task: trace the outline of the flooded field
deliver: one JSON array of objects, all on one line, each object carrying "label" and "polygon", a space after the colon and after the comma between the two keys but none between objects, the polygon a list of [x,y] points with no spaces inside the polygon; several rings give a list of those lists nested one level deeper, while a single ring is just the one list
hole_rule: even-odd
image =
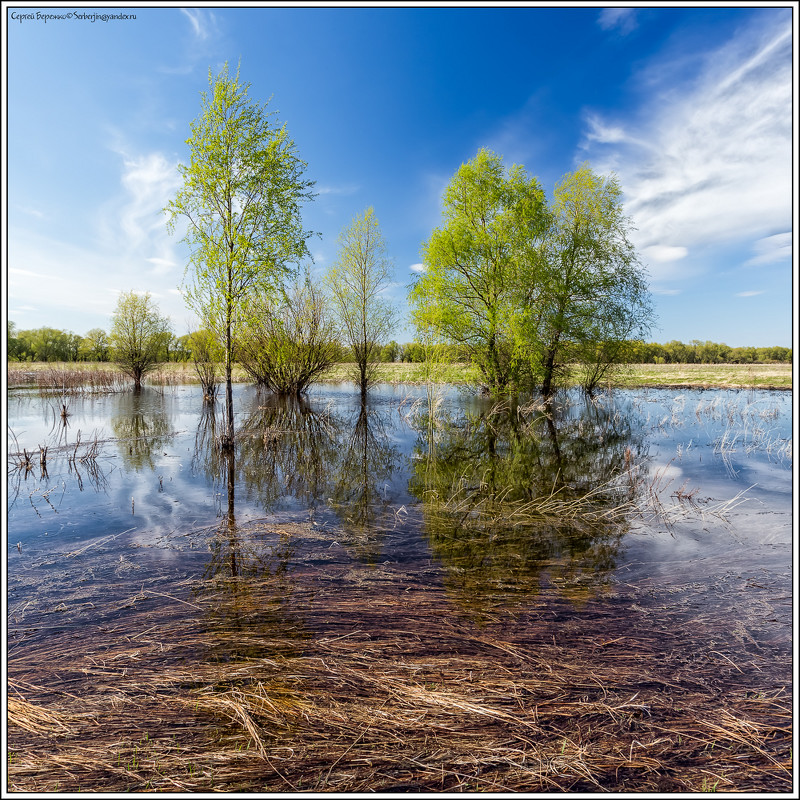
[{"label": "flooded field", "polygon": [[589,400],[575,392],[511,406],[451,389],[381,385],[363,407],[352,384],[319,385],[305,401],[284,401],[247,386],[235,386],[238,446],[230,457],[213,447],[218,420],[194,386],[51,398],[25,388],[9,394],[8,542],[9,789],[23,791],[667,791],[791,791],[792,665],[792,392],[623,390]]}]

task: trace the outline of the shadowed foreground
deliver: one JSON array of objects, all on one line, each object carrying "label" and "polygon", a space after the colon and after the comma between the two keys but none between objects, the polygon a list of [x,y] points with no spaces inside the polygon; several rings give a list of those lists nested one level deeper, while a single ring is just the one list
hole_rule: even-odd
[{"label": "shadowed foreground", "polygon": [[216,532],[199,532],[180,554],[188,561],[201,549],[214,554],[212,569],[179,583],[137,564],[136,555],[109,564],[98,547],[65,560],[75,574],[53,586],[85,586],[68,596],[44,587],[43,599],[11,605],[9,628],[9,789],[13,791],[472,791],[791,791],[791,632],[775,632],[776,601],[751,581],[726,597],[731,615],[764,634],[758,639],[729,636],[710,620],[691,612],[704,589],[692,584],[662,593],[621,585],[599,599],[546,586],[515,609],[509,593],[472,608],[458,607],[443,586],[433,586],[426,565],[369,565],[336,561],[337,544],[305,524],[278,527],[259,523],[249,527],[250,539],[274,542],[273,556],[301,541],[308,550],[290,574],[282,557],[270,560],[230,545]]}]

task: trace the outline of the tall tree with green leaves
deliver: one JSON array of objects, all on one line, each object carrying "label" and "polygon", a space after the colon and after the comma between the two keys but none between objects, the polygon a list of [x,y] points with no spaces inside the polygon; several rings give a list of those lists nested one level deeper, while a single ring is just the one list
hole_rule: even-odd
[{"label": "tall tree with green leaves", "polygon": [[234,343],[249,300],[261,294],[274,294],[292,267],[308,255],[307,240],[311,234],[302,228],[301,203],[312,198],[312,183],[303,177],[307,164],[300,159],[285,126],[280,127],[274,121],[275,113],[248,98],[250,84],[241,82],[238,69],[233,77],[226,64],[216,77],[209,71],[209,91],[202,94],[201,113],[191,126],[189,165],[178,166],[184,184],[167,208],[170,230],[174,230],[179,219],[188,222],[184,240],[192,250],[184,282],[185,297],[205,327],[217,333],[225,349],[226,422],[221,441],[224,448],[234,446],[232,371]]},{"label": "tall tree with green leaves", "polygon": [[81,353],[85,360],[92,361],[104,362],[108,360],[110,352],[110,343],[107,332],[100,328],[92,328],[86,334],[81,343]]},{"label": "tall tree with green leaves", "polygon": [[141,295],[132,290],[120,294],[112,320],[110,339],[113,359],[124,373],[133,379],[136,390],[140,389],[143,377],[160,363],[164,334],[170,331],[170,320],[162,316],[149,293]]},{"label": "tall tree with green leaves", "polygon": [[480,370],[485,384],[492,393],[501,393],[514,386],[519,377],[519,360],[516,353],[513,326],[522,281],[529,276],[547,220],[544,194],[536,179],[528,176],[521,165],[505,170],[501,157],[482,148],[474,158],[460,167],[445,191],[442,227],[435,229],[423,247],[424,270],[416,280],[408,296],[420,340],[427,338],[426,331],[435,330],[442,341],[462,346]]},{"label": "tall tree with green leaves", "polygon": [[617,177],[599,175],[586,163],[575,171],[566,174],[556,186],[551,207],[550,222],[530,284],[535,291],[522,298],[527,316],[521,327],[523,340],[529,348],[534,373],[538,378],[544,395],[550,395],[557,384],[559,373],[570,363],[584,365],[584,387],[591,390],[611,366],[625,360],[628,343],[649,331],[653,315],[646,277],[630,238],[631,221],[624,215],[621,190]]},{"label": "tall tree with green leaves", "polygon": [[355,361],[353,378],[359,386],[362,398],[366,397],[368,387],[374,383],[383,343],[392,334],[397,315],[396,310],[383,293],[390,285],[393,274],[393,263],[387,254],[387,249],[374,208],[370,207],[360,214],[339,235],[339,250],[337,260],[328,271],[326,279],[345,341],[353,350]]}]

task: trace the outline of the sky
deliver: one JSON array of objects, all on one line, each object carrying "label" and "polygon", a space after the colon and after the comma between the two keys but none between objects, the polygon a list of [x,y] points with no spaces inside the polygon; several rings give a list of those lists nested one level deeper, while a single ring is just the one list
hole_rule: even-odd
[{"label": "sky", "polygon": [[187,140],[209,77],[228,62],[250,86],[250,98],[269,107],[289,131],[317,195],[303,210],[316,275],[336,261],[338,235],[356,215],[373,206],[396,269],[387,294],[402,314],[396,341],[412,341],[406,306],[407,289],[422,265],[421,245],[441,222],[442,192],[458,168],[484,146],[537,177],[549,199],[562,176],[587,161],[597,172],[617,174],[638,253],[648,273],[657,319],[649,341],[713,341],[735,346],[793,346],[793,226],[798,191],[792,179],[795,150],[792,41],[797,32],[796,4],[606,8],[578,5],[306,7],[226,6],[40,6],[3,3],[6,71],[3,121],[6,229],[3,253],[6,314],[19,330],[48,326],[84,334],[93,327],[108,329],[120,291],[149,292],[179,337],[198,326],[180,293],[188,253],[178,234],[169,235],[163,208],[180,187],[178,164],[189,162]]}]

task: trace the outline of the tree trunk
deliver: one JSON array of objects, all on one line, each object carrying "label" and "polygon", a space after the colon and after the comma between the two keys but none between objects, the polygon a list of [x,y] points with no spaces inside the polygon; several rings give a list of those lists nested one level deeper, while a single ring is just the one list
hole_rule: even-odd
[{"label": "tree trunk", "polygon": [[546,397],[552,396],[554,390],[553,385],[553,377],[555,366],[556,347],[555,343],[548,350],[544,366],[544,375],[542,387],[542,394]]},{"label": "tree trunk", "polygon": [[232,389],[232,365],[231,360],[232,352],[231,329],[230,320],[228,320],[226,331],[226,424],[225,433],[222,438],[222,445],[223,449],[232,449],[234,445],[234,423]]},{"label": "tree trunk", "polygon": [[227,495],[228,505],[226,522],[230,545],[230,563],[231,577],[238,577],[237,556],[237,537],[235,511],[235,458],[233,450],[229,450],[226,454],[227,468]]}]

